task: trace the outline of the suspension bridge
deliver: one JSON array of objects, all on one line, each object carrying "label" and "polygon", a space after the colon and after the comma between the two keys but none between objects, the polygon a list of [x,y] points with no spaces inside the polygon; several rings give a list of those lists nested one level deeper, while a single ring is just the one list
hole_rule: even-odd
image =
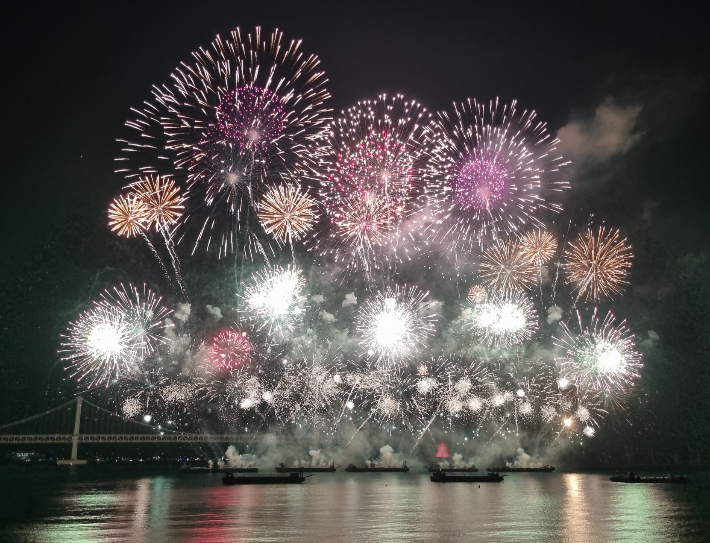
[{"label": "suspension bridge", "polygon": [[71,460],[57,461],[66,464],[83,464],[87,462],[78,458],[78,443],[268,443],[275,443],[281,441],[282,437],[269,434],[216,434],[181,432],[128,419],[87,401],[84,397],[79,396],[69,402],[44,412],[0,427],[0,444],[25,444],[72,443]]}]

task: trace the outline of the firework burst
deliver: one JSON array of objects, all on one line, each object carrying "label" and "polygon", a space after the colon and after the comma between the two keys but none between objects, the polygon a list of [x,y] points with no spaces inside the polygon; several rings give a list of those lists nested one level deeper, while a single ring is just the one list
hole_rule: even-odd
[{"label": "firework burst", "polygon": [[478,303],[484,301],[487,297],[487,293],[484,287],[480,285],[472,285],[467,292],[467,300],[473,304]]},{"label": "firework burst", "polygon": [[530,339],[538,328],[537,314],[530,299],[521,292],[512,292],[505,294],[495,294],[490,296],[485,300],[470,305],[470,326],[474,336],[488,346],[504,348],[521,343]]},{"label": "firework burst", "polygon": [[287,42],[278,30],[265,37],[258,27],[254,32],[244,35],[237,28],[225,39],[217,37],[210,46],[194,52],[192,63],[182,63],[172,75],[172,84],[153,87],[153,99],[126,125],[137,132],[133,141],[122,140],[121,172],[131,180],[136,176],[170,169],[181,176],[189,190],[191,216],[198,215],[201,226],[197,229],[194,244],[218,245],[220,255],[242,248],[238,233],[251,228],[249,219],[255,199],[283,174],[295,174],[310,160],[310,144],[330,122],[330,110],[324,105],[329,97],[318,57],[302,53],[300,41]]},{"label": "firework burst", "polygon": [[305,285],[305,280],[300,269],[292,267],[283,268],[279,266],[274,266],[253,274],[250,284],[245,285],[243,298],[248,312],[261,321],[261,327],[267,327],[270,333],[277,335],[283,334],[292,329],[294,323],[303,313],[303,305],[306,299],[302,294],[302,290]]},{"label": "firework burst", "polygon": [[556,414],[556,409],[560,402],[560,394],[556,387],[555,374],[554,368],[540,359],[532,361],[525,359],[519,351],[514,359],[503,359],[499,361],[493,372],[494,376],[490,406],[493,410],[488,414],[494,418],[505,417],[506,413],[512,416],[518,430],[521,423],[529,424],[535,421],[545,421],[551,410]]},{"label": "firework burst", "polygon": [[337,359],[329,362],[321,361],[312,358],[296,362],[288,362],[285,366],[284,376],[280,381],[275,393],[279,419],[294,422],[301,421],[307,425],[315,428],[333,425],[341,408],[341,401],[345,388],[343,368]]},{"label": "firework burst", "polygon": [[243,365],[248,361],[252,347],[246,332],[231,329],[218,333],[213,339],[212,346],[210,352],[210,359],[213,364],[223,369],[229,370],[237,368]]},{"label": "firework burst", "polygon": [[537,266],[542,266],[548,262],[554,255],[557,249],[557,241],[548,231],[538,229],[527,232],[523,235],[520,241],[520,253],[531,262]]},{"label": "firework burst", "polygon": [[578,299],[583,296],[589,300],[598,300],[603,297],[610,297],[621,292],[621,287],[629,282],[626,280],[633,256],[630,247],[626,242],[626,238],[621,240],[619,230],[614,231],[601,226],[596,234],[589,228],[585,234],[581,234],[574,242],[570,241],[564,255],[565,260],[564,265],[569,281],[577,292]]},{"label": "firework burst", "polygon": [[321,192],[330,220],[332,235],[327,237],[328,247],[322,248],[323,252],[333,252],[351,267],[369,269],[372,265],[373,251],[380,247],[396,233],[398,225],[421,206],[418,197],[425,188],[427,176],[426,164],[434,136],[429,115],[421,105],[398,95],[393,97],[381,96],[375,101],[364,101],[346,111],[333,125],[320,149],[320,157],[317,170],[321,187]]},{"label": "firework burst", "polygon": [[139,181],[131,185],[131,196],[143,205],[145,210],[145,221],[147,229],[154,225],[160,231],[176,223],[184,211],[184,199],[174,181],[165,177],[149,175]]},{"label": "firework burst", "polygon": [[638,376],[641,366],[641,356],[635,349],[634,337],[627,328],[624,321],[615,326],[615,316],[610,311],[601,322],[595,308],[590,327],[583,326],[581,316],[577,311],[577,319],[579,327],[579,333],[572,332],[565,323],[561,323],[564,333],[563,337],[554,339],[555,345],[562,349],[564,354],[560,359],[565,378],[582,391],[589,390],[600,393],[608,400],[622,397]]},{"label": "firework burst", "polygon": [[538,269],[525,252],[517,241],[504,241],[498,240],[484,251],[479,265],[481,278],[486,285],[499,292],[521,291],[530,288],[536,280]]},{"label": "firework burst", "polygon": [[258,217],[265,231],[270,234],[281,244],[292,244],[305,236],[313,227],[317,221],[316,204],[310,197],[297,186],[288,185],[271,188],[258,205]]},{"label": "firework burst", "polygon": [[434,181],[427,191],[429,205],[434,209],[440,225],[436,235],[439,240],[453,239],[463,247],[471,247],[487,237],[495,238],[516,233],[530,224],[539,225],[538,213],[541,209],[562,210],[559,205],[548,200],[550,193],[562,190],[569,186],[566,182],[556,180],[558,170],[565,162],[554,152],[558,141],[550,136],[545,123],[538,122],[534,111],[517,112],[516,103],[500,106],[497,100],[486,105],[470,99],[462,104],[454,104],[453,110],[439,113],[442,137],[438,141],[430,166]]},{"label": "firework burst", "polygon": [[148,210],[141,200],[131,195],[127,197],[120,196],[111,203],[108,211],[109,227],[119,235],[127,237],[133,237],[143,233],[148,226]]},{"label": "firework burst", "polygon": [[158,345],[166,342],[163,320],[172,312],[161,305],[161,298],[144,287],[142,292],[132,285],[120,286],[103,292],[100,300],[94,302],[94,307],[83,313],[77,321],[70,323],[60,351],[63,360],[70,362],[73,374],[80,382],[86,380],[90,388],[100,384],[107,386],[112,382],[132,370],[155,351]]},{"label": "firework burst", "polygon": [[396,287],[386,289],[367,299],[360,310],[357,322],[357,329],[361,336],[360,343],[367,351],[368,356],[377,362],[389,365],[399,363],[410,358],[426,345],[426,340],[434,333],[437,316],[433,312],[433,302],[426,300],[428,293],[420,291],[417,287]]}]

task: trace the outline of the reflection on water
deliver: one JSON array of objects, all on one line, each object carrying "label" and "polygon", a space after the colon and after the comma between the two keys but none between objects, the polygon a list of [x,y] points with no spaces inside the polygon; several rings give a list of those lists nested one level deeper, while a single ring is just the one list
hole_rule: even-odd
[{"label": "reflection on water", "polygon": [[[62,543],[80,543],[98,541],[147,541],[159,543],[282,541],[509,541],[580,542],[639,541],[703,541],[704,535],[690,485],[627,485],[610,483],[607,476],[583,474],[512,474],[499,484],[433,484],[425,473],[362,474],[318,474],[303,485],[225,487],[217,474],[179,474],[131,479],[62,482],[28,501],[30,508],[4,517],[0,527],[0,541]],[[27,488],[13,489],[13,501],[20,503]]]}]

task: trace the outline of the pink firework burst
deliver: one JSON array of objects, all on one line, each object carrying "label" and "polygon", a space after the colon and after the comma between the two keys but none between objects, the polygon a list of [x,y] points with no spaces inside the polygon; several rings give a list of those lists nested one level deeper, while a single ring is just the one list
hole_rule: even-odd
[{"label": "pink firework burst", "polygon": [[406,201],[412,190],[413,161],[408,152],[408,146],[386,130],[381,132],[370,134],[351,151],[339,155],[335,171],[329,176],[336,189],[346,197],[357,197],[363,201],[377,194],[394,210],[400,213],[404,211]]},{"label": "pink firework burst", "polygon": [[216,110],[219,130],[226,138],[244,148],[257,149],[263,153],[268,153],[274,142],[283,133],[286,116],[282,102],[276,94],[266,89],[254,86],[236,88],[225,95],[220,102]]},{"label": "pink firework burst", "polygon": [[508,179],[508,174],[503,161],[493,149],[487,148],[469,157],[465,157],[457,164],[456,171],[454,175],[453,186],[454,197],[461,208],[486,209],[494,202],[500,200],[504,193]]},{"label": "pink firework burst", "polygon": [[251,345],[247,337],[246,332],[235,331],[230,329],[219,333],[214,337],[212,347],[210,353],[210,359],[214,365],[227,370],[235,369],[242,366],[248,361],[251,350]]}]

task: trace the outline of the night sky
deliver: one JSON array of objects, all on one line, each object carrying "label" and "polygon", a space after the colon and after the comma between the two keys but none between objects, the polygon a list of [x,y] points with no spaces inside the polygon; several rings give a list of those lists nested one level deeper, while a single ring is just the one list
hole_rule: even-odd
[{"label": "night sky", "polygon": [[[76,216],[103,219],[107,205],[125,183],[113,168],[128,111],[150,97],[150,85],[166,82],[173,68],[194,50],[238,26],[245,32],[260,24],[266,33],[278,26],[288,39],[301,38],[305,52],[318,54],[326,74],[335,112],[380,93],[404,93],[436,111],[465,98],[518,100],[520,109],[533,109],[563,141],[563,152],[573,160],[564,206],[579,216],[594,216],[622,229],[642,255],[627,310],[656,330],[658,321],[700,315],[705,320],[687,333],[699,342],[694,351],[682,352],[667,344],[666,356],[681,374],[686,363],[703,368],[710,337],[698,337],[710,330],[705,252],[710,250],[710,223],[707,154],[710,147],[708,99],[708,35],[704,17],[676,2],[656,11],[648,4],[511,3],[381,2],[149,2],[16,3],[3,9],[3,187],[1,205],[3,297],[17,308],[20,284],[36,270],[59,266],[70,257],[50,247],[60,236],[71,247],[68,220]],[[46,342],[46,349],[29,355],[32,367],[46,368],[57,362],[48,356],[57,345],[51,324],[31,334],[32,311],[55,323],[72,314],[57,301],[61,282],[47,288],[46,277],[42,287],[26,290],[27,311],[2,314],[4,349],[17,351],[7,338]],[[683,275],[674,265],[685,262],[697,281],[676,296],[692,305],[687,311],[674,302],[678,314],[660,314],[648,292],[660,288],[682,290]],[[689,382],[707,388],[709,372],[675,385],[669,406]],[[696,408],[702,415],[697,424],[708,425],[708,397]],[[665,271],[656,273],[654,258],[664,261]],[[4,415],[13,419],[16,411],[4,405]],[[693,398],[702,398],[706,388],[695,388]],[[70,272],[55,267],[58,276]],[[26,359],[13,355],[16,365]]]}]

